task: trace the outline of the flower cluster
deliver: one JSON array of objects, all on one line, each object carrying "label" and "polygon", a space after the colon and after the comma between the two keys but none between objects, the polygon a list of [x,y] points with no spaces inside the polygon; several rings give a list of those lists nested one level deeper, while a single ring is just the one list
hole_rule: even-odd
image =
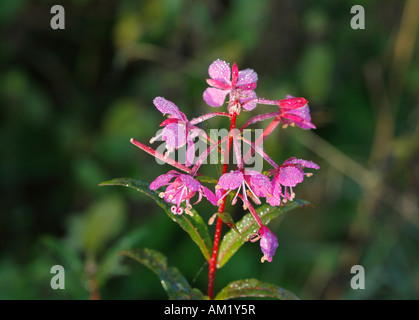
[{"label": "flower cluster", "polygon": [[[190,199],[198,192],[198,199],[195,204],[201,201],[203,194],[213,205],[217,203],[215,196],[207,187],[203,186],[196,180],[189,175],[185,174],[181,174],[174,170],[172,170],[167,173],[160,176],[150,184],[150,189],[155,190],[163,186],[168,185],[165,191],[160,193],[159,196],[163,198],[166,202],[174,204],[171,209],[173,214],[182,214],[184,209],[180,206],[182,202],[186,202],[186,212],[193,217],[193,213],[189,210],[193,207],[190,203]],[[169,182],[174,178],[173,182]]]},{"label": "flower cluster", "polygon": [[217,60],[211,64],[208,71],[211,79],[207,79],[207,83],[211,86],[204,91],[203,98],[207,104],[212,107],[220,107],[224,102],[228,93],[230,100],[227,108],[231,114],[240,112],[241,107],[248,111],[253,110],[256,106],[256,94],[254,90],[257,85],[256,83],[258,79],[256,72],[250,69],[239,71],[235,62],[231,68],[225,61]]},{"label": "flower cluster", "polygon": [[[252,242],[259,240],[263,255],[262,260],[271,262],[278,246],[277,236],[264,225],[253,206],[262,204],[262,200],[272,206],[279,206],[295,198],[294,187],[313,174],[303,169],[319,169],[319,166],[311,161],[294,158],[289,158],[279,165],[266,154],[260,142],[268,136],[278,124],[282,123],[283,128],[293,125],[305,130],[316,128],[311,121],[310,111],[307,99],[287,95],[285,99],[271,100],[258,97],[255,91],[258,78],[257,73],[251,69],[239,70],[235,62],[232,67],[224,61],[217,60],[210,65],[208,71],[210,78],[206,80],[209,86],[203,93],[203,99],[211,107],[220,107],[226,103],[227,112],[214,112],[205,114],[189,121],[174,103],[161,97],[154,98],[153,104],[164,115],[169,117],[160,124],[164,128],[150,140],[151,144],[158,139],[164,141],[166,150],[164,155],[149,150],[139,142],[135,144],[184,172],[172,170],[156,178],[150,185],[150,190],[165,189],[158,194],[170,205],[172,213],[176,215],[186,213],[193,216],[192,206],[201,201],[204,197],[213,205],[223,209],[228,195],[232,195],[231,205],[235,205],[240,197],[243,210],[249,210],[259,226],[259,231],[251,238]],[[210,151],[216,149],[221,152],[221,142],[227,142],[227,151],[233,150],[237,161],[236,167],[227,172],[228,165],[224,164],[223,171],[212,191],[198,181],[198,170]],[[229,117],[231,125],[229,135],[223,139],[213,142],[212,146],[195,158],[196,149],[194,139],[199,137],[210,141],[209,135],[195,125],[217,116]],[[250,144],[251,153],[257,153],[273,167],[263,173],[245,167],[246,159],[249,155],[242,153],[239,142]],[[249,120],[233,133],[231,129],[235,128],[237,116],[242,112],[254,110],[258,105],[272,105],[278,107],[277,111],[257,115]],[[250,125],[268,119],[272,120],[259,139],[253,143],[243,138],[243,130]],[[168,155],[186,146],[186,159],[184,163],[168,160]],[[197,201],[191,204],[191,199],[197,194]]]}]

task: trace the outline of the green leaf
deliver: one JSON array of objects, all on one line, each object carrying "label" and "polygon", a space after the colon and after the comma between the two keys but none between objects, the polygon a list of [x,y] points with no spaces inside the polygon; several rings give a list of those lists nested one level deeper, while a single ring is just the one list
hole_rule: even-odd
[{"label": "green leaf", "polygon": [[217,212],[218,217],[227,225],[232,229],[236,231],[239,235],[240,234],[239,230],[237,228],[233,219],[229,213],[225,212],[221,213]]},{"label": "green leaf", "polygon": [[105,253],[101,259],[98,264],[97,271],[97,277],[99,284],[103,283],[109,278],[113,276],[124,275],[128,274],[129,270],[127,266],[122,264],[122,256],[118,253],[124,250],[129,250],[139,245],[137,244],[151,233],[146,227],[142,226],[139,228],[137,228],[125,234],[118,239]]},{"label": "green leaf", "polygon": [[163,287],[170,299],[181,300],[202,300],[208,298],[198,289],[192,288],[184,277],[176,267],[168,267],[167,262],[167,258],[161,253],[155,250],[144,248],[140,249],[127,251],[122,251],[121,253],[139,262],[148,268],[158,276]]},{"label": "green leaf", "polygon": [[218,182],[219,181],[211,177],[207,176],[196,176],[196,180],[197,180],[201,182],[208,183],[212,183],[217,184]]},{"label": "green leaf", "polygon": [[[239,233],[233,230],[228,231],[224,236],[220,245],[217,264],[217,268],[221,268],[236,252],[246,241],[248,236],[257,232],[259,228],[251,213],[247,213],[240,221],[236,223],[236,226],[239,231]],[[277,207],[273,207],[269,205],[264,205],[256,209],[256,210],[264,225],[268,225],[271,221],[286,212],[299,207],[310,206],[309,202],[300,199],[296,199],[293,201],[288,201],[285,205]]]},{"label": "green leaf", "polygon": [[46,235],[41,238],[41,242],[45,245],[47,249],[51,250],[52,253],[57,255],[57,257],[62,265],[65,265],[69,269],[75,272],[79,275],[83,274],[84,270],[84,266],[80,256],[76,250],[63,241],[55,238],[49,235]]},{"label": "green leaf", "polygon": [[270,283],[262,282],[256,279],[245,279],[243,280],[233,281],[224,288],[216,295],[215,300],[224,300],[238,298],[258,297],[259,298],[268,298],[284,300],[299,300],[299,298],[291,292],[276,285]]},{"label": "green leaf", "polygon": [[80,234],[83,248],[89,257],[97,257],[100,252],[102,252],[108,242],[121,232],[126,222],[126,211],[125,204],[121,198],[121,197],[112,195],[99,200],[93,204],[89,208],[82,217],[82,224]]},{"label": "green leaf", "polygon": [[170,211],[170,204],[166,203],[163,199],[158,196],[158,192],[150,189],[148,184],[137,179],[127,178],[119,178],[100,183],[99,186],[123,186],[133,188],[153,198],[158,205],[163,208],[169,217],[174,221],[179,224],[181,228],[187,232],[200,249],[206,260],[209,261],[212,253],[212,244],[207,225],[196,211],[195,209],[191,209],[194,215],[193,217],[187,214],[175,215]]}]

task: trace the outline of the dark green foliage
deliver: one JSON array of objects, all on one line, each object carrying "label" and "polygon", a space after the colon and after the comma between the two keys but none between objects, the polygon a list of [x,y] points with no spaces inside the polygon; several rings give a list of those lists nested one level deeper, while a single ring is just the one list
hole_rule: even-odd
[{"label": "dark green foliage", "polygon": [[[298,198],[308,200],[314,207],[296,209],[278,224],[279,218],[269,225],[278,236],[280,246],[273,262],[260,264],[261,250],[257,244],[243,246],[217,274],[217,292],[233,280],[257,278],[262,282],[279,284],[303,299],[419,299],[419,238],[418,234],[419,154],[418,136],[419,72],[417,18],[416,10],[405,9],[417,0],[365,0],[366,30],[350,29],[350,7],[362,1],[242,0],[238,1],[136,0],[111,1],[71,0],[63,2],[66,12],[66,30],[51,30],[50,25],[52,1],[0,0],[0,145],[0,299],[89,299],[89,280],[97,278],[102,299],[167,299],[166,294],[149,271],[116,252],[138,248],[152,248],[167,255],[169,263],[182,271],[192,287],[205,290],[207,278],[207,261],[210,245],[203,251],[164,212],[148,195],[128,189],[98,187],[98,183],[120,176],[133,177],[149,182],[172,168],[158,165],[153,158],[128,143],[131,137],[146,143],[155,134],[163,118],[152,104],[153,97],[162,96],[174,101],[190,119],[208,110],[202,99],[209,63],[218,58],[237,63],[240,68],[253,68],[261,77],[259,96],[282,99],[287,93],[308,98],[317,130],[305,133],[293,128],[278,129],[263,145],[278,163],[294,155],[317,162],[322,168],[295,190]],[[351,265],[365,266],[367,281],[366,290],[352,290],[349,285]],[[66,268],[66,290],[52,290],[50,267],[58,263]],[[205,224],[215,211],[201,203],[195,206]],[[226,207],[237,227],[244,212]],[[208,127],[221,127],[227,119],[211,119]],[[217,168],[205,166],[202,173],[215,178]],[[256,112],[240,118],[239,126]],[[223,233],[236,233],[224,225]]]}]

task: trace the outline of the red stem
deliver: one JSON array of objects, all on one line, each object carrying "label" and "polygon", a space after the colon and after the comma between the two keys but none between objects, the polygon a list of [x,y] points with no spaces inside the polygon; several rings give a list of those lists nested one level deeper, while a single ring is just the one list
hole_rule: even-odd
[{"label": "red stem", "polygon": [[[246,201],[246,204],[247,207],[251,213],[255,220],[259,226],[260,228],[264,225],[263,224],[261,220],[261,219],[254,208],[250,202],[251,201]],[[244,198],[240,193],[239,196],[244,202],[246,200],[242,199]]]},{"label": "red stem", "polygon": [[[211,301],[214,297],[214,284],[216,267],[218,255],[218,250],[220,242],[221,231],[222,227],[222,220],[217,216],[217,221],[215,233],[214,238],[212,255],[209,264],[208,289],[208,296]],[[233,114],[230,119],[230,132],[235,129],[236,119],[237,115]],[[225,202],[227,197],[224,197],[221,204],[220,204],[218,212],[223,214],[225,207]],[[228,157],[223,165],[223,174],[227,173],[228,167]],[[232,137],[228,140],[227,151],[228,156],[230,150],[232,141]]]},{"label": "red stem", "polygon": [[[271,134],[274,129],[278,126],[281,121],[281,117],[279,116],[276,117],[276,118],[272,120],[272,121],[265,130],[264,130],[262,135],[257,138],[254,144],[255,146],[259,146],[260,143],[266,139],[269,134]],[[249,157],[253,156],[255,151],[256,151],[255,148],[251,148],[244,156],[244,162],[246,162]],[[242,128],[244,127],[243,125]]]},{"label": "red stem", "polygon": [[[268,135],[276,128],[281,121],[281,119],[279,116],[272,121],[264,131],[261,139],[265,140]],[[257,142],[256,140],[256,146],[257,144],[258,140]]]},{"label": "red stem", "polygon": [[174,160],[169,157],[165,157],[164,155],[150,147],[145,145],[142,143],[132,138],[131,137],[130,142],[144,151],[157,158],[175,167],[188,173],[189,173],[193,170]]},{"label": "red stem", "polygon": [[197,118],[193,118],[190,122],[190,124],[194,125],[207,120],[213,117],[218,116],[225,116],[230,117],[232,116],[228,113],[222,112],[216,112],[212,113],[209,113],[204,115]]}]

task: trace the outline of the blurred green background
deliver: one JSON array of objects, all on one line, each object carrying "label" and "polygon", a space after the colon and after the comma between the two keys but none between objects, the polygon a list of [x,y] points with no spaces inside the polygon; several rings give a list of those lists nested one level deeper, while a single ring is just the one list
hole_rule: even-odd
[{"label": "blurred green background", "polygon": [[[292,156],[317,162],[322,168],[295,189],[298,197],[310,201],[315,207],[298,209],[271,225],[279,239],[279,247],[273,263],[260,264],[261,251],[258,244],[246,244],[216,275],[215,292],[234,280],[251,277],[281,285],[304,299],[419,299],[419,216],[418,207],[419,175],[419,93],[418,28],[419,4],[418,0],[312,1],[229,0],[221,1],[163,0],[131,0],[113,1],[71,0],[61,2],[65,9],[65,30],[52,30],[50,8],[58,1],[1,0],[0,5],[0,141],[1,145],[0,260],[0,299],[87,299],[99,293],[102,299],[167,299],[156,276],[142,265],[116,254],[122,248],[151,247],[167,255],[169,264],[180,269],[192,285],[206,292],[208,267],[199,250],[188,237],[152,200],[133,190],[114,187],[98,187],[98,183],[117,177],[135,177],[149,182],[172,168],[158,165],[154,159],[129,143],[131,137],[146,143],[155,133],[163,117],[152,104],[153,97],[162,96],[176,103],[189,118],[211,111],[202,100],[208,66],[217,58],[238,63],[240,69],[253,68],[259,75],[258,96],[274,99],[284,98],[287,93],[308,98],[317,130],[310,132],[295,128],[279,129],[264,143],[267,151],[278,163]],[[357,264],[363,265],[366,275],[366,290],[352,290],[350,268]],[[361,3],[365,9],[365,30],[352,30],[350,7]],[[65,267],[65,290],[52,290],[50,268],[57,264]],[[274,111],[267,106],[260,106],[249,114],[242,113],[239,123],[261,112]],[[215,211],[202,203],[196,206],[206,220]],[[226,123],[213,119],[207,125],[216,127]],[[242,213],[231,209],[237,221]]]}]

